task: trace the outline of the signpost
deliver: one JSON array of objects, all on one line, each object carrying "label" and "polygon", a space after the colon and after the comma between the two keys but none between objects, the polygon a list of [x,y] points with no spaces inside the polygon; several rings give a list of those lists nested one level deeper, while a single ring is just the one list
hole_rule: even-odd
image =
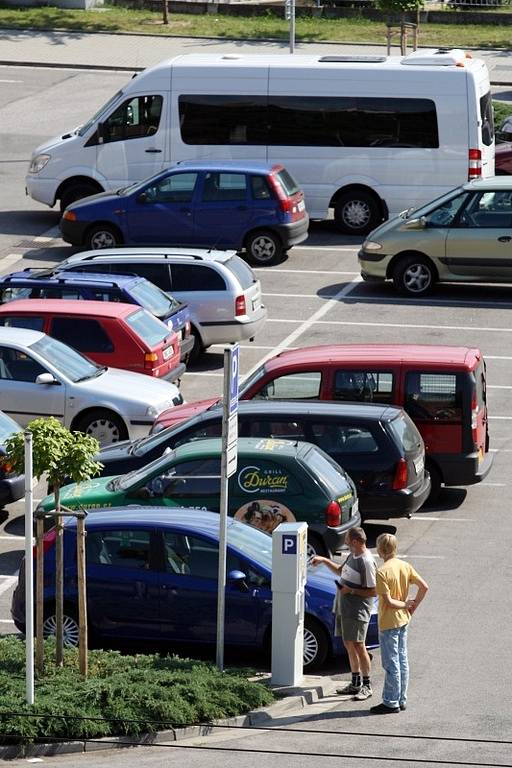
[{"label": "signpost", "polygon": [[34,705],[34,622],[33,561],[33,469],[32,436],[31,430],[24,430],[25,456],[25,610],[26,676],[26,700],[29,705]]},{"label": "signpost", "polygon": [[223,672],[224,662],[224,628],[225,606],[226,568],[226,544],[228,501],[228,485],[229,477],[235,473],[237,468],[238,410],[239,366],[240,349],[239,345],[224,349],[224,377],[223,400],[222,446],[220,497],[219,548],[218,582],[217,617],[217,637],[216,662],[219,670]]},{"label": "signpost", "polygon": [[289,50],[290,54],[294,54],[295,42],[295,0],[285,0],[285,19],[289,21]]}]

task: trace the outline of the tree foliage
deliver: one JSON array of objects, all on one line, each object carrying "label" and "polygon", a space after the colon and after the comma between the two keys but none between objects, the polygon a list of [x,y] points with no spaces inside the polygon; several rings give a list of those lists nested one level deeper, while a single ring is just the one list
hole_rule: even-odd
[{"label": "tree foliage", "polygon": [[382,11],[394,14],[402,14],[423,8],[423,0],[377,0],[376,5]]},{"label": "tree foliage", "polygon": [[[72,432],[53,417],[32,420],[26,428],[32,433],[33,465],[34,474],[38,480],[46,472],[49,485],[57,488],[61,487],[65,480],[69,478],[74,482],[81,482],[98,474],[103,465],[93,459],[99,449],[99,443],[95,438],[77,431]],[[7,457],[15,472],[19,474],[24,474],[25,456],[24,432],[18,432],[7,439],[5,444]]]}]

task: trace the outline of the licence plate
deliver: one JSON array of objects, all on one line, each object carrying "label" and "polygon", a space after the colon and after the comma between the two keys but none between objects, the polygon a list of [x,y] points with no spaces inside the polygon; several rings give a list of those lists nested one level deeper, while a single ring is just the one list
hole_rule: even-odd
[{"label": "licence plate", "polygon": [[166,348],[164,348],[163,352],[163,356],[164,360],[168,360],[173,354],[173,346],[171,345]]},{"label": "licence plate", "polygon": [[176,331],[177,336],[178,340],[180,340],[181,341],[183,337],[183,329],[180,329]]},{"label": "licence plate", "polygon": [[305,201],[303,200],[301,200],[298,205],[298,210],[302,212],[303,211],[305,210]]},{"label": "licence plate", "polygon": [[424,460],[425,459],[421,458],[413,461],[416,473],[418,475],[422,474],[424,470]]},{"label": "licence plate", "polygon": [[253,311],[257,310],[260,306],[260,300],[258,299],[253,299],[252,302],[252,307]]}]

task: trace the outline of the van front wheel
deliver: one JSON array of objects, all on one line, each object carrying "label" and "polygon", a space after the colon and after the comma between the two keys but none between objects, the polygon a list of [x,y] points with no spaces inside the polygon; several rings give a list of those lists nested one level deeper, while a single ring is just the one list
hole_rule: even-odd
[{"label": "van front wheel", "polygon": [[278,263],[282,257],[283,253],[283,247],[280,236],[270,230],[262,230],[248,235],[245,245],[248,260],[253,264],[257,266],[266,266]]}]

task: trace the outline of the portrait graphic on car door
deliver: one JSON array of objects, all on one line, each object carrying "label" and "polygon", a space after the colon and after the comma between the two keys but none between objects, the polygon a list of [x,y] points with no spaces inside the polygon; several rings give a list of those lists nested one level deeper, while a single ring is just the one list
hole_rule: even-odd
[{"label": "portrait graphic on car door", "polygon": [[293,513],[284,505],[279,502],[268,499],[258,499],[245,504],[235,512],[234,518],[266,532],[271,533],[281,522],[295,522],[296,519]]}]

